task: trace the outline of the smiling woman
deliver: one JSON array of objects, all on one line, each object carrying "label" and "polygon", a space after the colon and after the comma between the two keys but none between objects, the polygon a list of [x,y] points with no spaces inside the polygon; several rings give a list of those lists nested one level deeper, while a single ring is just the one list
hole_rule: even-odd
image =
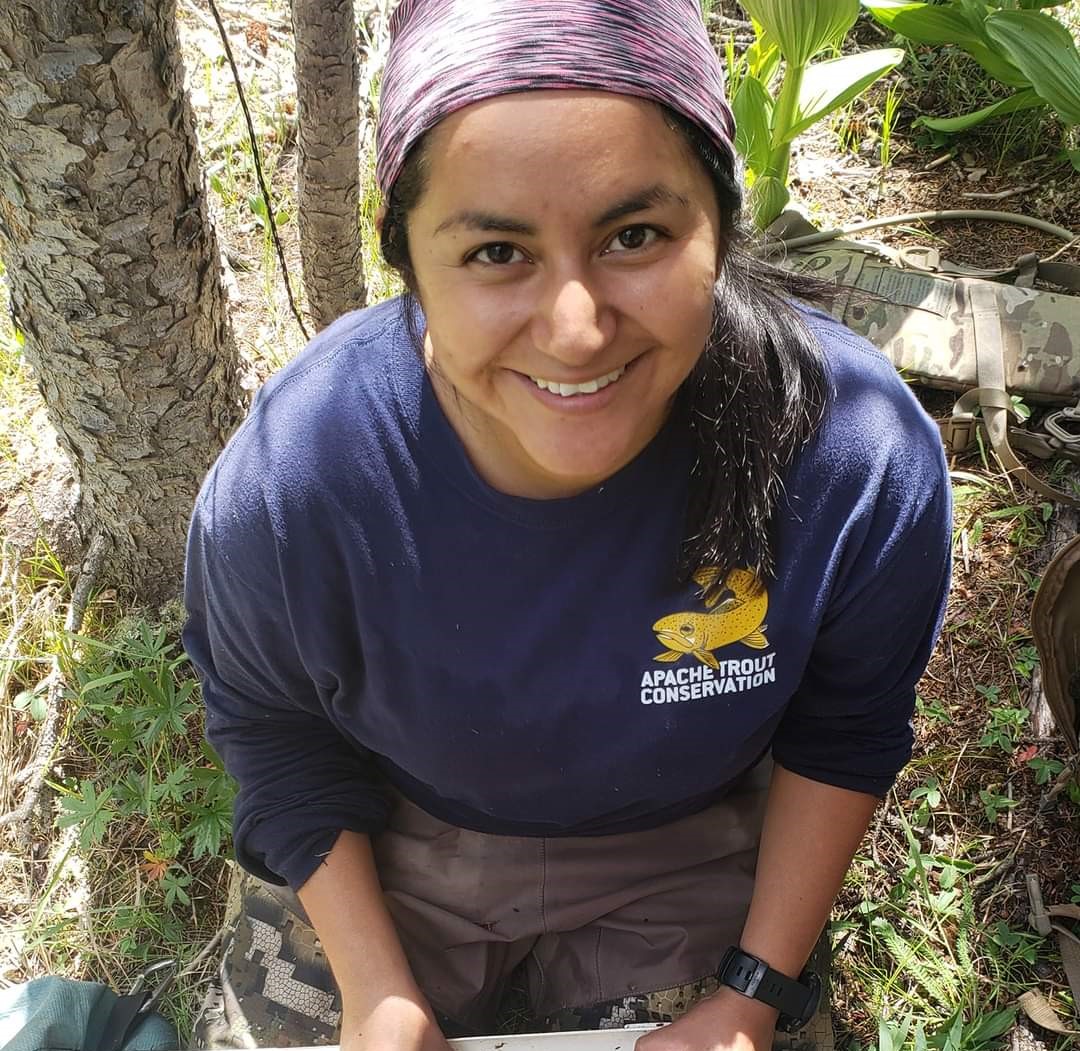
[{"label": "smiling woman", "polygon": [[870,813],[909,756],[914,687],[933,645],[948,583],[949,494],[938,434],[882,355],[809,305],[823,289],[760,265],[742,250],[733,120],[696,0],[403,0],[393,17],[378,136],[382,249],[409,289],[400,300],[341,318],[270,382],[203,486],[189,541],[186,646],[203,680],[208,734],[239,782],[234,841],[244,877],[219,1005],[206,1011],[198,1032],[203,1045],[339,1042],[349,1051],[446,1051],[446,1036],[489,1031],[507,1017],[507,988],[518,990],[532,1029],[611,1027],[638,1020],[672,1023],[638,1040],[639,1051],[831,1046],[826,997],[815,1015],[822,960],[804,970]]},{"label": "smiling woman", "polygon": [[610,94],[549,91],[486,100],[451,116],[430,133],[428,188],[409,215],[407,235],[417,294],[428,320],[423,352],[439,401],[482,477],[500,491],[532,499],[575,495],[602,482],[634,459],[657,433],[710,335],[714,287],[723,250],[718,206],[707,173],[652,102]]}]

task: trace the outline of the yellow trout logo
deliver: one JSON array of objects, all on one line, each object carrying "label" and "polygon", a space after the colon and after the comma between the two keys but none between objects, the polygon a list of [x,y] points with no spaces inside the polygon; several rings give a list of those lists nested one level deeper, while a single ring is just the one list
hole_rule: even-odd
[{"label": "yellow trout logo", "polygon": [[768,593],[753,573],[744,569],[734,569],[727,574],[723,588],[711,594],[719,572],[711,566],[696,572],[693,578],[702,588],[708,613],[683,612],[664,617],[652,626],[658,641],[668,649],[653,660],[668,663],[678,661],[687,653],[716,671],[720,665],[712,652],[738,641],[754,649],[765,649],[769,645],[764,633],[766,626],[764,622],[768,607]]}]

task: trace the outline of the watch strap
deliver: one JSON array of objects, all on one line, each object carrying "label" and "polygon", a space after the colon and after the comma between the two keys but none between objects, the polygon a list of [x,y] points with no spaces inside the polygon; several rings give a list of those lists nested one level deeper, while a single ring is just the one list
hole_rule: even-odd
[{"label": "watch strap", "polygon": [[780,1011],[777,1028],[785,1032],[792,1032],[806,1025],[816,1009],[820,995],[820,980],[814,971],[805,971],[798,981],[772,968],[762,960],[733,946],[727,950],[717,973],[718,980],[723,984],[750,998],[756,999]]}]

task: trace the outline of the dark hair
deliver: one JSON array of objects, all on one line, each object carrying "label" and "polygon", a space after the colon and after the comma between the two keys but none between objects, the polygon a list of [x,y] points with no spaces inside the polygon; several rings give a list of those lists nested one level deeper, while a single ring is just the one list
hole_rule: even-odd
[{"label": "dark hair", "polygon": [[[678,562],[678,578],[687,580],[703,567],[716,567],[714,594],[719,592],[730,569],[749,567],[764,581],[775,575],[771,525],[782,493],[784,471],[818,427],[825,409],[827,384],[823,352],[792,299],[820,301],[827,297],[828,285],[760,262],[744,248],[748,237],[740,225],[741,194],[731,159],[694,122],[662,106],[668,125],[681,134],[710,177],[716,194],[727,251],[714,290],[714,323],[709,342],[681,390],[680,400],[695,442],[684,539]],[[381,233],[381,249],[386,262],[401,275],[407,290],[403,306],[411,336],[421,346],[423,333],[417,330],[416,281],[408,245],[407,217],[425,192],[430,167],[424,138],[410,152],[389,197]]]}]

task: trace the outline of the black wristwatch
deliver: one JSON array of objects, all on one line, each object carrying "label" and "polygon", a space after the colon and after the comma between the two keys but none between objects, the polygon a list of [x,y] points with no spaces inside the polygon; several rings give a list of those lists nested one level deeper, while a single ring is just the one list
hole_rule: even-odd
[{"label": "black wristwatch", "polygon": [[732,988],[743,995],[760,1001],[778,1009],[780,1013],[776,1029],[792,1034],[807,1024],[817,1008],[821,992],[820,977],[813,971],[806,969],[797,981],[769,967],[766,962],[732,945],[727,951],[715,976],[722,984]]}]

